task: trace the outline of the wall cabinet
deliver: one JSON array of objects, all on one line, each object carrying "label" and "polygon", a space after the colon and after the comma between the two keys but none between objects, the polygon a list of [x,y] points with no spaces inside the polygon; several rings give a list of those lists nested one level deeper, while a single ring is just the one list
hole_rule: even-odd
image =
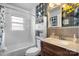
[{"label": "wall cabinet", "polygon": [[48,3],[40,3],[40,4],[36,6],[36,15],[37,19],[39,16],[43,16],[47,15],[47,9]]},{"label": "wall cabinet", "polygon": [[41,55],[44,56],[75,56],[79,55],[79,53],[69,50],[62,48],[58,46],[53,45],[43,41],[41,43]]}]

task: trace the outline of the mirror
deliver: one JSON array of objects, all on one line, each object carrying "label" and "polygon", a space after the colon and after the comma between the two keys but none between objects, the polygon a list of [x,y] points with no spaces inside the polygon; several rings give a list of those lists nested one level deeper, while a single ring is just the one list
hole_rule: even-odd
[{"label": "mirror", "polygon": [[62,10],[62,25],[63,27],[74,26],[79,26],[79,4],[77,3],[66,3],[68,4],[64,4]]},{"label": "mirror", "polygon": [[54,16],[50,18],[51,22],[51,26],[57,26],[57,16]]}]

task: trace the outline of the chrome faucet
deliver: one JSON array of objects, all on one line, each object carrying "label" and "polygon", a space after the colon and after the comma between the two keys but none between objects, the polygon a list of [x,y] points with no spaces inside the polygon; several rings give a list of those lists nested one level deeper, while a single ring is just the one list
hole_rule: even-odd
[{"label": "chrome faucet", "polygon": [[74,40],[72,41],[77,42],[77,37],[75,33],[74,36],[73,34]]},{"label": "chrome faucet", "polygon": [[64,40],[64,38],[60,33],[59,38],[60,40]]}]

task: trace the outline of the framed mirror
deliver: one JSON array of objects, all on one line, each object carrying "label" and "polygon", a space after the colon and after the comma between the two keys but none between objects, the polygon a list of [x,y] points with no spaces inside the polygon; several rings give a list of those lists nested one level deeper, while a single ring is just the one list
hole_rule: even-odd
[{"label": "framed mirror", "polygon": [[50,18],[51,22],[51,26],[57,26],[57,16],[54,16]]},{"label": "framed mirror", "polygon": [[79,26],[79,3],[67,3],[63,5],[62,12],[62,27],[77,26]]}]

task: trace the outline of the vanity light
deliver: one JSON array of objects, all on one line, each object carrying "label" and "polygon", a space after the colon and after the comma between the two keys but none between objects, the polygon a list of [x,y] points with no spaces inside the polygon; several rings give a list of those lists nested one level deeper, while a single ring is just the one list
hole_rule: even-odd
[{"label": "vanity light", "polygon": [[56,6],[58,6],[62,4],[60,3],[49,3],[49,7],[52,8]]},{"label": "vanity light", "polygon": [[54,3],[49,3],[49,7],[54,7]]},{"label": "vanity light", "polygon": [[66,7],[66,4],[63,4],[62,6],[63,8]]},{"label": "vanity light", "polygon": [[61,3],[56,3],[56,5],[61,5]]}]

